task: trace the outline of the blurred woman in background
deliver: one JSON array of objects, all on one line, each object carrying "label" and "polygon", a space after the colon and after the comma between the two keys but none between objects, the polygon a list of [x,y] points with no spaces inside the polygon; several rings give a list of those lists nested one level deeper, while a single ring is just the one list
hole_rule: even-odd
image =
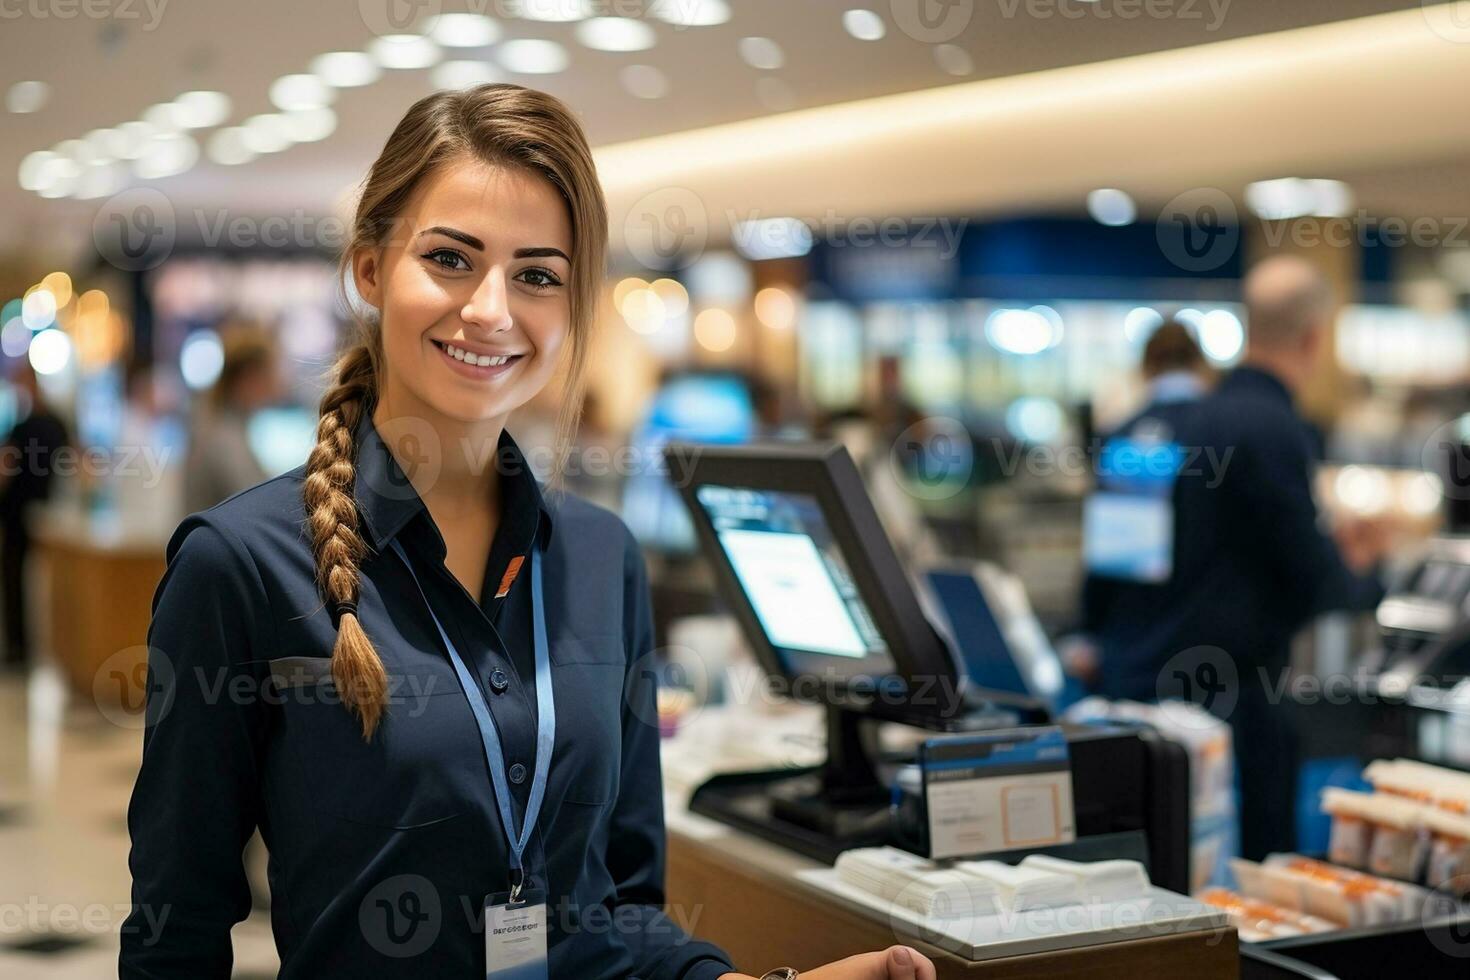
[{"label": "blurred woman in background", "polygon": [[255,325],[239,324],[222,328],[223,366],[191,432],[184,479],[184,500],[187,514],[204,510],[237,493],[261,482],[268,476],[249,444],[249,423],[252,415],[276,400],[280,394],[279,357],[274,339],[267,331]]}]

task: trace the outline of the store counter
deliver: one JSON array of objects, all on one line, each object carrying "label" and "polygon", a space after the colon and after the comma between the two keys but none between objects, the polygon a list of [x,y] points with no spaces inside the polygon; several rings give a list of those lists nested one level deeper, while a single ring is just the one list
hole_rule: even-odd
[{"label": "store counter", "polygon": [[50,652],[77,693],[104,703],[141,711],[145,679],[146,641],[153,595],[165,569],[166,533],[91,520],[72,509],[44,512],[33,532],[40,594],[41,648]]},{"label": "store counter", "polygon": [[1163,933],[1157,927],[1139,926],[1130,937],[1081,947],[972,961],[928,942],[897,919],[868,910],[823,888],[811,873],[825,867],[797,853],[686,811],[688,791],[711,772],[750,767],[755,761],[800,766],[820,752],[821,715],[816,709],[792,708],[765,715],[743,710],[739,717],[711,707],[664,744],[669,849],[667,885],[669,914],[695,934],[726,949],[740,968],[755,975],[778,965],[809,969],[832,960],[901,943],[916,947],[936,962],[939,978],[1079,977],[1136,979],[1141,976],[1189,976],[1197,980],[1236,980],[1240,969],[1235,930],[1217,927]]}]

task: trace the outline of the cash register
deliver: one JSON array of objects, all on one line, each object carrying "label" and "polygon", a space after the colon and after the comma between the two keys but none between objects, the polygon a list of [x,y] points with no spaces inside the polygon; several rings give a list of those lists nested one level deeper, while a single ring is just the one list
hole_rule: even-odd
[{"label": "cash register", "polygon": [[[909,726],[942,737],[1049,724],[1062,673],[1042,634],[994,601],[994,586],[976,566],[951,565],[909,572],[897,559],[853,461],[836,442],[727,446],[673,443],[664,448],[668,471],[692,519],[701,550],[713,565],[717,588],[774,688],[798,699],[826,708],[827,756],[819,767],[718,775],[697,788],[689,809],[831,864],[844,849],[885,844],[913,847],[892,807],[896,771],[911,760],[881,752],[874,730],[880,724]],[[1079,857],[1129,857],[1144,861],[1155,884],[1180,892],[1188,888],[1188,776],[1186,751],[1144,727],[1064,726],[1069,751]]]}]

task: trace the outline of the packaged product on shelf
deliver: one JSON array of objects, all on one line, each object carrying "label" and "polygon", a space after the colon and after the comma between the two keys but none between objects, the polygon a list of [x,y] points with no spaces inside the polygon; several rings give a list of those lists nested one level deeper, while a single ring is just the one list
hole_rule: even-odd
[{"label": "packaged product on shelf", "polygon": [[1306,911],[1333,917],[1326,911],[1336,905],[1319,904],[1314,907],[1312,901],[1320,902],[1325,895],[1341,896],[1348,904],[1353,913],[1348,925],[1370,925],[1410,920],[1419,915],[1426,893],[1417,886],[1339,867],[1333,864],[1296,854],[1269,854],[1263,867],[1285,870],[1315,884],[1305,892],[1310,900]]},{"label": "packaged product on shelf", "polygon": [[1463,815],[1470,814],[1470,774],[1409,759],[1376,760],[1365,767],[1364,776],[1377,792],[1405,798]]},{"label": "packaged product on shelf", "polygon": [[1431,888],[1446,889],[1461,898],[1470,897],[1470,818],[1438,809],[1428,809],[1423,816],[1425,825],[1431,835],[1430,852],[1424,882]]},{"label": "packaged product on shelf", "polygon": [[1341,866],[1359,869],[1366,868],[1372,833],[1368,818],[1366,803],[1371,795],[1333,787],[1323,790],[1321,809],[1332,818],[1327,855],[1330,861]]},{"label": "packaged product on shelf", "polygon": [[1337,927],[1334,923],[1256,899],[1249,898],[1228,889],[1215,887],[1207,889],[1197,895],[1199,901],[1223,910],[1228,914],[1242,941],[1256,942],[1293,936],[1331,931]]}]

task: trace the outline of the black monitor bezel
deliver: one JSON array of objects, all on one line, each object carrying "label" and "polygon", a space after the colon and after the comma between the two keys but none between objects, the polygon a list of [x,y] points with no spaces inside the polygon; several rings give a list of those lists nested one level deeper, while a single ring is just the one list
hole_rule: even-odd
[{"label": "black monitor bezel", "polygon": [[[715,568],[720,591],[733,610],[746,639],[766,673],[787,683],[791,692],[805,700],[825,701],[842,700],[845,708],[855,704],[844,696],[860,687],[866,693],[899,677],[914,700],[908,707],[923,710],[920,697],[926,689],[936,692],[934,708],[945,708],[949,700],[939,694],[957,690],[959,673],[945,642],[930,623],[878,517],[856,465],[840,443],[771,443],[730,446],[680,442],[667,444],[664,453],[670,477],[689,511],[702,549]],[[848,563],[854,581],[892,657],[895,673],[879,678],[863,671],[843,678],[840,671],[825,671],[820,675],[787,669],[781,652],[770,641],[717,536],[709,515],[697,498],[698,488],[709,485],[731,488],[804,494],[815,498]],[[832,668],[844,666],[825,656],[821,662]]]}]

